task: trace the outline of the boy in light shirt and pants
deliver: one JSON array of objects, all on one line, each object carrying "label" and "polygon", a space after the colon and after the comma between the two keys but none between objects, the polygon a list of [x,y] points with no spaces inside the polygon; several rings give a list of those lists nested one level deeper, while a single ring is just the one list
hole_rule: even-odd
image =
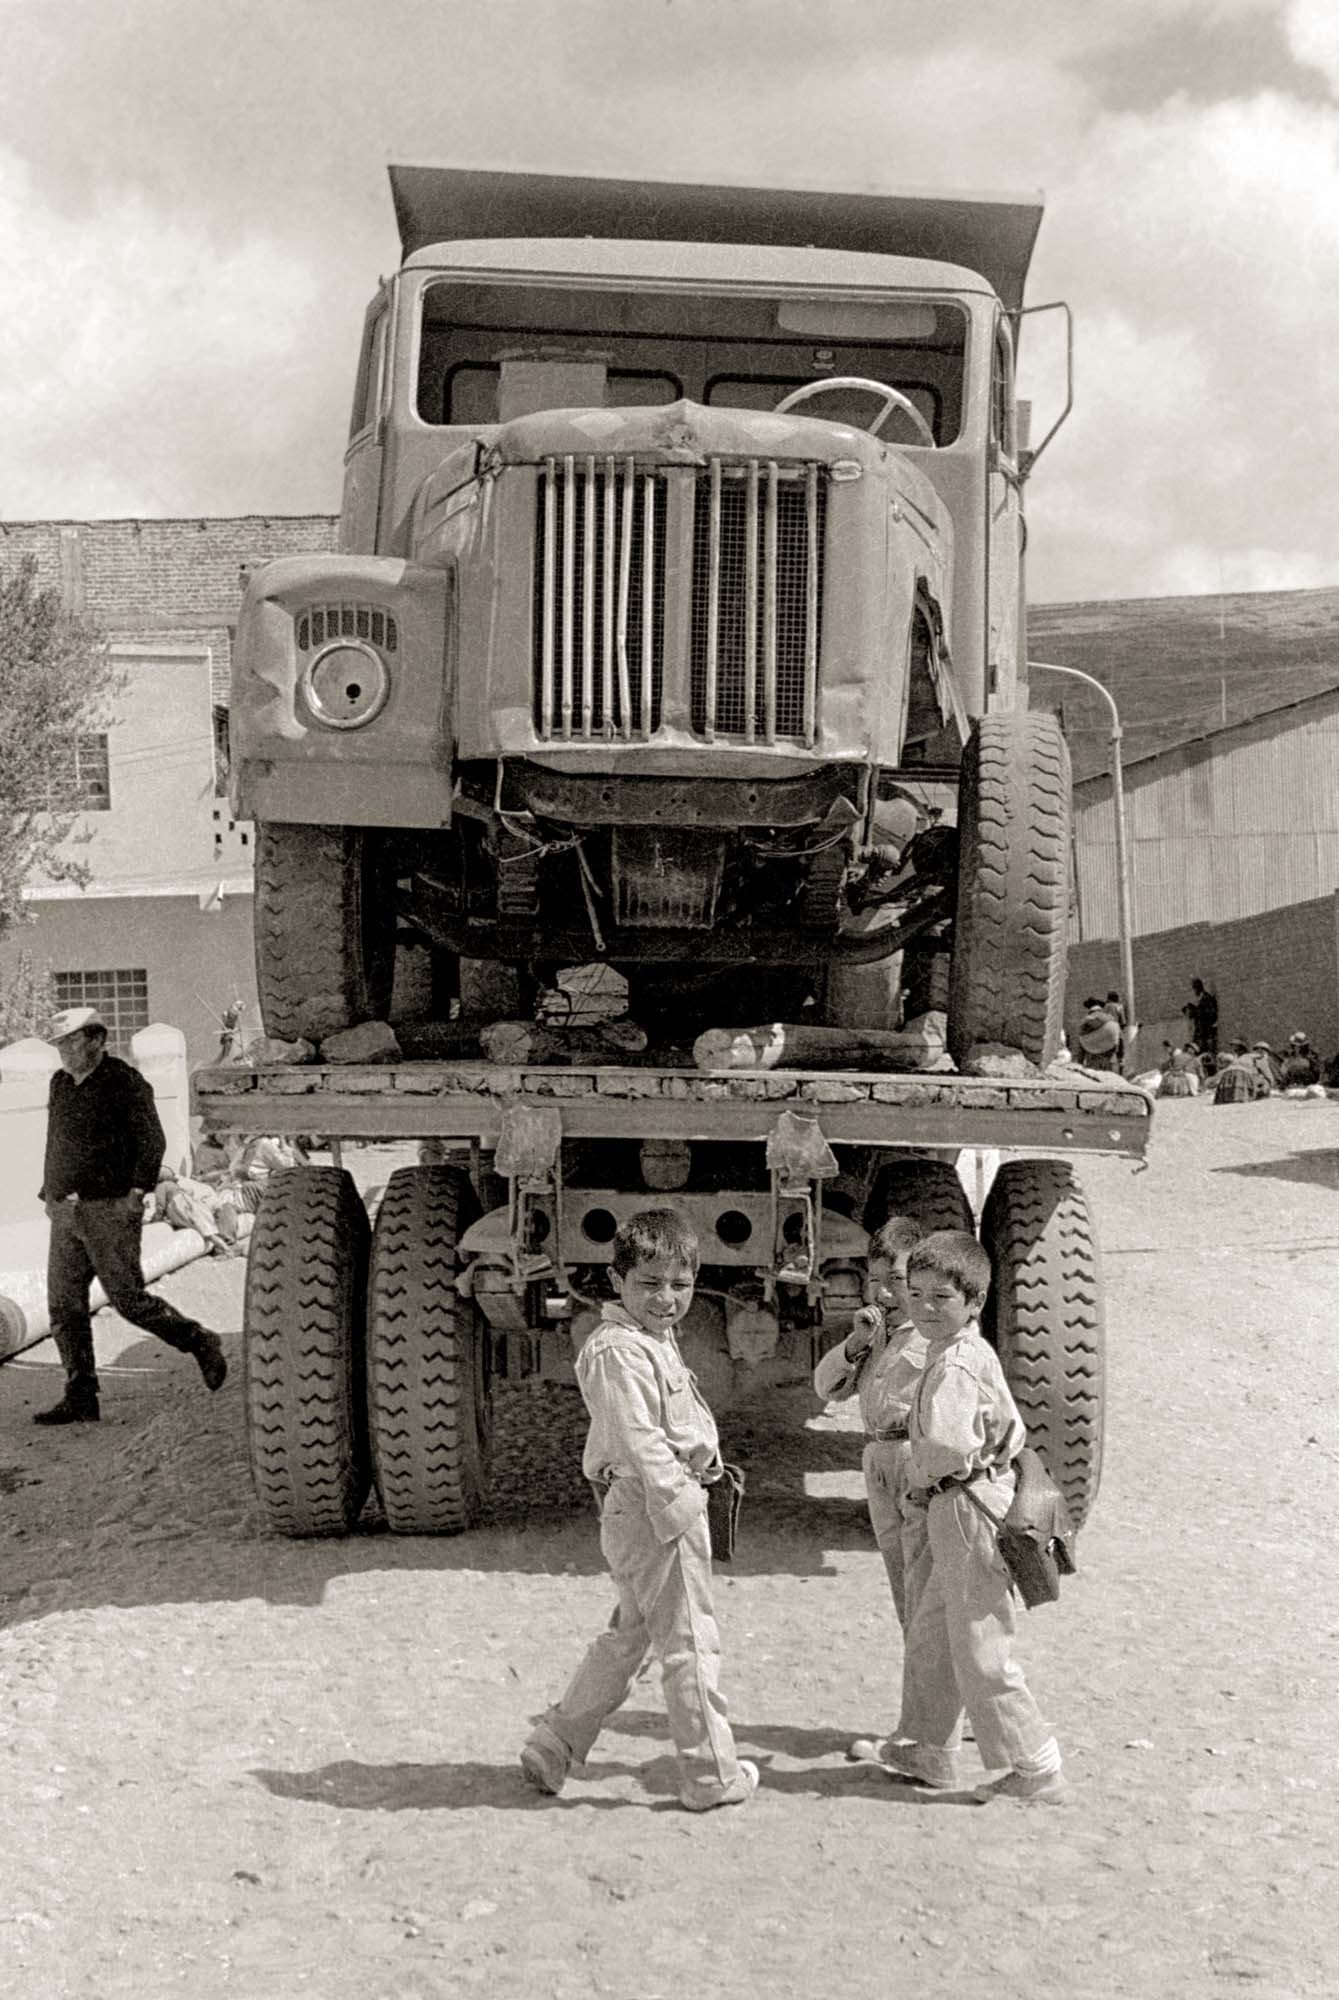
[{"label": "boy in light shirt and pants", "polygon": [[623,1224],[613,1242],[612,1273],[618,1300],[608,1303],[576,1360],[576,1375],[591,1421],[582,1468],[601,1496],[601,1547],[619,1596],[609,1627],[592,1642],[564,1693],[535,1726],[519,1755],[523,1775],[537,1791],[559,1794],[573,1763],[585,1761],[604,1722],[619,1707],[649,1652],[661,1663],[665,1701],[679,1766],[680,1802],[694,1812],[744,1802],[759,1783],[757,1765],[738,1758],[719,1685],[720,1641],[714,1614],[706,1483],[721,1475],[716,1423],[680,1353],[673,1330],[691,1305],[699,1260],[697,1236],[674,1210],[644,1210]]},{"label": "boy in light shirt and pants", "polygon": [[909,1623],[898,1736],[863,1746],[888,1775],[935,1791],[956,1788],[964,1709],[970,1719],[983,1764],[1005,1774],[976,1792],[981,1800],[1001,1796],[1029,1803],[1061,1803],[1068,1790],[1055,1737],[1043,1719],[1012,1654],[1016,1620],[1009,1574],[998,1551],[996,1528],[969,1496],[968,1487],[997,1523],[1007,1513],[1016,1483],[1011,1464],[1026,1441],[1025,1429],[995,1353],[976,1324],[991,1282],[989,1256],[974,1235],[946,1230],[924,1237],[908,1257],[908,1309],[929,1344],[926,1365],[909,1410],[911,1503],[925,1506],[926,1538],[908,1580]]},{"label": "boy in light shirt and pants", "polygon": [[910,1217],[891,1216],[872,1237],[867,1263],[874,1302],[857,1309],[849,1336],[822,1355],[812,1375],[815,1393],[835,1402],[857,1395],[866,1437],[862,1465],[872,1529],[886,1569],[899,1628],[906,1632],[903,1513],[909,1456],[908,1412],[912,1396],[925,1364],[927,1342],[906,1314],[906,1260],[922,1232]]}]

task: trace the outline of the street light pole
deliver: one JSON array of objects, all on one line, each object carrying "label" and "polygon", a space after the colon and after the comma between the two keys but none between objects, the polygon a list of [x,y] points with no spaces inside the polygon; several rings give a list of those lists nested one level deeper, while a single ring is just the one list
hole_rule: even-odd
[{"label": "street light pole", "polygon": [[1135,1040],[1138,1030],[1135,1014],[1130,883],[1126,836],[1121,748],[1122,727],[1115,699],[1106,686],[1092,675],[1073,667],[1030,660],[1029,670],[1036,669],[1077,678],[1096,690],[1107,703],[1111,717],[1111,770],[1118,887],[1118,915],[1125,1008],[1127,1012],[1127,1049]]}]

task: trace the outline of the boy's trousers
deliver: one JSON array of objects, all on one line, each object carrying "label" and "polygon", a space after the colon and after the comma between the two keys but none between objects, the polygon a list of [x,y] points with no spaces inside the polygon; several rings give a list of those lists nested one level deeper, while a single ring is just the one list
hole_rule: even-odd
[{"label": "boy's trousers", "polygon": [[[922,1746],[927,1776],[950,1783],[965,1709],[970,1721],[986,1769],[1013,1769],[1033,1759],[1051,1735],[1011,1653],[1017,1623],[1007,1571],[997,1553],[995,1532],[961,1490],[954,1487],[930,1499],[927,1519],[928,1539],[910,1583],[911,1623],[907,1635],[899,1734]],[[1010,1481],[985,1487],[985,1504],[998,1516],[1008,1507]]]},{"label": "boy's trousers", "polygon": [[719,1693],[720,1641],[712,1604],[710,1543],[705,1514],[674,1540],[661,1542],[649,1523],[641,1480],[621,1475],[613,1480],[601,1506],[601,1547],[619,1596],[609,1627],[592,1642],[567,1689],[545,1718],[578,1762],[585,1760],[606,1718],[619,1707],[649,1652],[661,1663],[665,1701],[679,1766],[681,1797],[696,1804],[715,1803],[741,1781],[724,1697]]},{"label": "boy's trousers", "polygon": [[909,1443],[907,1439],[871,1439],[864,1444],[863,1471],[872,1530],[886,1568],[899,1626],[904,1633],[907,1627],[906,1573],[903,1548],[904,1528],[903,1510],[908,1481]]}]

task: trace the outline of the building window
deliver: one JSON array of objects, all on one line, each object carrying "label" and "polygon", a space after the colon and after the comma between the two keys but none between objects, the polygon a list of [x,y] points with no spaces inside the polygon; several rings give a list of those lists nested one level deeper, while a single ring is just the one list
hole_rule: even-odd
[{"label": "building window", "polygon": [[214,793],[216,797],[227,796],[229,783],[230,757],[229,710],[226,706],[214,705],[213,710]]},{"label": "building window", "polygon": [[47,753],[47,810],[60,813],[110,810],[108,738],[104,732],[56,738],[49,746]]},{"label": "building window", "polygon": [[123,969],[53,972],[54,1004],[57,1010],[80,1006],[94,1006],[108,1026],[108,1047],[113,1053],[129,1057],[132,1034],[149,1025],[146,969]]}]

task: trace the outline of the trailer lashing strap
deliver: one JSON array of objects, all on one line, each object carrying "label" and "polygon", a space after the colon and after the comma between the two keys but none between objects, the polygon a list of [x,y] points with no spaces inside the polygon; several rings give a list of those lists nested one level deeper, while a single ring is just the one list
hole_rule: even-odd
[{"label": "trailer lashing strap", "polygon": [[497,1172],[509,1180],[508,1228],[513,1272],[517,1282],[528,1283],[552,1275],[556,1270],[555,1253],[561,1237],[561,1112],[558,1106],[510,1099],[503,1110],[494,1165]]},{"label": "trailer lashing strap", "polygon": [[816,1117],[805,1117],[793,1111],[782,1112],[766,1141],[766,1157],[770,1175],[772,1234],[777,1283],[807,1286],[812,1299],[820,1288],[817,1275],[822,1261],[822,1181],[839,1173],[839,1163]]}]

